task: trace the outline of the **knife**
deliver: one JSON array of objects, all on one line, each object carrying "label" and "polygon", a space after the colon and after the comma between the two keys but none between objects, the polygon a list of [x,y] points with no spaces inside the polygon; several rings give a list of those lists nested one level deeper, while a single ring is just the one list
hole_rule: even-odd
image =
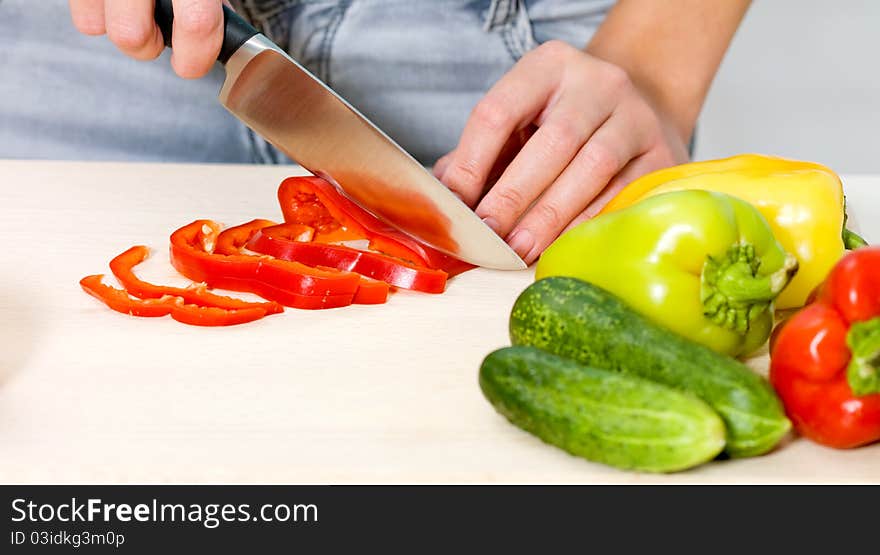
[{"label": "knife", "polygon": [[[224,6],[224,38],[218,61],[225,66],[226,78],[219,96],[220,103],[241,121],[307,170],[330,181],[346,196],[379,219],[431,247],[468,263],[493,269],[514,270],[527,268],[522,259],[463,202],[408,153],[346,101],[228,7]],[[173,19],[172,0],[155,0],[155,19],[167,46],[171,46]]]}]

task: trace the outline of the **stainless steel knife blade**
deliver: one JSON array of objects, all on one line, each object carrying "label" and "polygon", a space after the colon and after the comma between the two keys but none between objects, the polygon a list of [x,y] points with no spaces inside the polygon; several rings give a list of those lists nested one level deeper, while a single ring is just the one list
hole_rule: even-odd
[{"label": "stainless steel knife blade", "polygon": [[475,265],[496,269],[515,270],[527,267],[519,256],[465,204],[416,160],[347,102],[263,35],[258,33],[240,46],[225,62],[227,77],[220,94],[220,102],[239,119],[306,169],[336,184],[344,194],[380,219],[436,249]]}]

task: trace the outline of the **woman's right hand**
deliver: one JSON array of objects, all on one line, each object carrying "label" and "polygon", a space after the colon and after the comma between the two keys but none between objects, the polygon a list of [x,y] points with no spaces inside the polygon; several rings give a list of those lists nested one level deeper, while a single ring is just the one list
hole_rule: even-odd
[{"label": "woman's right hand", "polygon": [[[69,0],[70,9],[73,23],[80,32],[89,35],[106,35],[124,53],[136,59],[143,60],[155,59],[164,50],[164,42],[160,31],[154,20],[154,0]],[[201,77],[210,71],[220,51],[223,38],[223,0],[173,0],[174,14],[172,66],[180,77],[192,79]]]}]

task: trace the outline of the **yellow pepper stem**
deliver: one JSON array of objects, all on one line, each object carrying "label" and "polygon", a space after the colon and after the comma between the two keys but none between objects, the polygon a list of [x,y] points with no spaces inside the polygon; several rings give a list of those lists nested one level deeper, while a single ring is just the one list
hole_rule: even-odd
[{"label": "yellow pepper stem", "polygon": [[709,256],[704,264],[701,277],[701,297],[705,316],[715,323],[743,335],[747,333],[752,323],[764,313],[797,271],[798,265],[796,257],[788,255],[782,268],[770,275],[758,276],[760,261],[756,256],[753,245],[745,243],[732,246],[724,257],[717,259]]},{"label": "yellow pepper stem", "polygon": [[846,340],[852,355],[847,370],[847,380],[855,396],[862,396],[880,392],[880,316],[867,321],[853,324],[847,334]]}]

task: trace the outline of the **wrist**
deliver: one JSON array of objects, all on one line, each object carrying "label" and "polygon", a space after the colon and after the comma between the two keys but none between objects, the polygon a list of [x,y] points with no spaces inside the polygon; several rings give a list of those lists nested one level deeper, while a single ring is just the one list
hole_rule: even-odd
[{"label": "wrist", "polygon": [[663,2],[652,0],[617,0],[585,49],[588,54],[619,67],[627,72],[631,80],[651,105],[672,126],[685,145],[689,142],[701,109],[722,59],[748,7],[750,0],[728,0],[724,2],[706,2],[702,0],[667,0]]}]

